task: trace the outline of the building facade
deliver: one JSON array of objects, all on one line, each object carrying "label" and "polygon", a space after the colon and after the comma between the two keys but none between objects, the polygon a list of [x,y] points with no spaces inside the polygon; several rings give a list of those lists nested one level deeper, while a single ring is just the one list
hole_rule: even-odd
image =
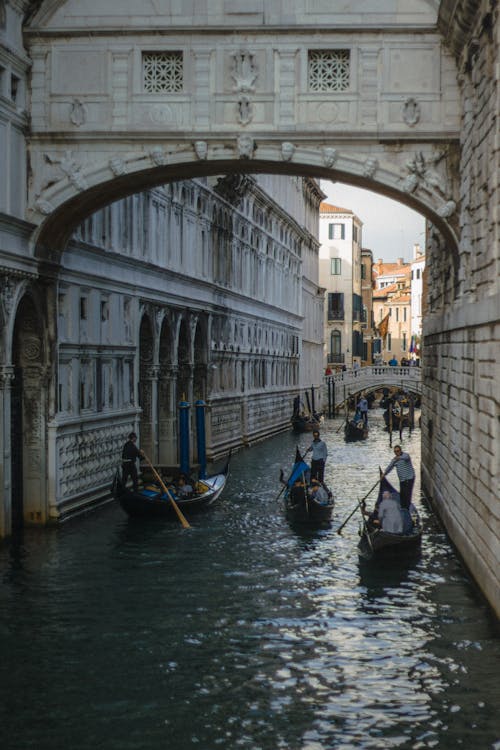
[{"label": "building facade", "polygon": [[363,313],[362,294],[362,265],[361,261],[362,221],[350,210],[323,203],[320,206],[320,220],[319,237],[320,241],[319,280],[320,284],[325,290],[325,315],[324,320],[325,342],[325,368],[351,367],[356,363],[360,365],[364,355],[362,324]]},{"label": "building facade", "polygon": [[411,339],[411,265],[406,263],[400,258],[397,263],[385,263],[379,259],[373,268],[375,288],[373,292],[373,313],[378,332],[378,341],[376,346],[377,360],[387,363],[396,359],[398,363],[409,360]]}]

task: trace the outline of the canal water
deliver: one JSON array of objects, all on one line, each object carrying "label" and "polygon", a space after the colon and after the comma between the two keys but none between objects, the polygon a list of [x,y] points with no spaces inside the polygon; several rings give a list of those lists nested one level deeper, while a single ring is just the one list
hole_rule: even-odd
[{"label": "canal water", "polygon": [[[366,442],[345,445],[339,420],[326,422],[321,432],[330,449],[326,477],[337,499],[332,529],[299,533],[285,521],[279,491],[279,468],[289,469],[296,445],[307,446],[311,437],[286,433],[233,456],[229,482],[216,507],[192,520],[192,529],[184,530],[175,522],[130,521],[115,504],[52,531],[26,531],[19,544],[0,546],[0,747],[5,750],[70,748],[74,750],[218,750],[307,750],[401,748],[500,750],[499,625],[480,597],[430,510],[415,492],[425,528],[421,557],[408,564],[379,567],[360,565],[357,554],[358,512],[339,534],[335,532],[392,457],[389,439],[378,420]],[[418,468],[420,459],[419,430],[402,440]]]}]

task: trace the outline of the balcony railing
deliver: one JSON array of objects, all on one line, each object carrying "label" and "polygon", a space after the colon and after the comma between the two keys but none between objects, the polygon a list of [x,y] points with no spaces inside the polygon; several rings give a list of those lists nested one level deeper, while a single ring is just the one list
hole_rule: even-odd
[{"label": "balcony railing", "polygon": [[344,353],[334,353],[330,352],[328,355],[328,363],[331,364],[343,364],[345,360],[345,356]]},{"label": "balcony railing", "polygon": [[344,310],[328,310],[328,321],[343,321],[344,319]]}]

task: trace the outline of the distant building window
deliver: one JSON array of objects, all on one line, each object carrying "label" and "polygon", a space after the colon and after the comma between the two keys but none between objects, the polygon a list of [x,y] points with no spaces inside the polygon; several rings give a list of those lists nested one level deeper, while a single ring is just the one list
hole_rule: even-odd
[{"label": "distant building window", "polygon": [[328,293],[328,308],[327,310],[328,320],[344,320],[344,293]]},{"label": "distant building window", "polygon": [[337,50],[309,50],[309,57],[308,65],[309,73],[309,90],[315,92],[338,92],[348,90],[350,81],[350,51],[346,49],[341,49]]},{"label": "distant building window", "polygon": [[406,351],[407,347],[407,336],[405,332],[403,332],[402,337],[402,350],[405,351]]},{"label": "distant building window", "polygon": [[332,331],[331,334],[330,349],[332,356],[331,361],[335,361],[334,358],[341,354],[341,332],[337,331]]},{"label": "distant building window", "polygon": [[339,258],[331,258],[331,275],[341,275],[341,259]]},{"label": "distant building window", "polygon": [[144,52],[142,56],[142,61],[143,81],[144,91],[148,93],[170,93],[181,92],[183,89],[183,53],[179,51],[171,52]]},{"label": "distant building window", "polygon": [[396,308],[395,310],[396,316],[395,316],[396,318],[396,322],[400,321],[399,320],[399,308]]},{"label": "distant building window", "polygon": [[328,229],[328,237],[330,240],[335,239],[345,239],[345,225],[342,223],[332,223],[334,224],[329,224]]},{"label": "distant building window", "polygon": [[388,333],[387,338],[387,350],[390,352],[392,348],[392,337],[390,333]]},{"label": "distant building window", "polygon": [[416,272],[416,278],[419,279],[420,279],[420,274],[421,276],[420,269],[417,269]]},{"label": "distant building window", "polygon": [[87,318],[87,305],[88,301],[86,297],[80,297],[80,319],[82,320],[86,320]]},{"label": "distant building window", "polygon": [[362,264],[361,267],[361,279],[366,279],[366,268],[364,264]]},{"label": "distant building window", "polygon": [[352,229],[353,233],[353,242],[358,242],[358,229],[354,224]]},{"label": "distant building window", "polygon": [[403,319],[405,323],[407,320],[407,307],[403,308]]}]

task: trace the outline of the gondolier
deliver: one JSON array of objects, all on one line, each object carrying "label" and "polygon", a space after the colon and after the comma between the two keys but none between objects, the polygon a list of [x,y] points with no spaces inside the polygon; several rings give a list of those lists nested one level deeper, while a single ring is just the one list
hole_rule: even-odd
[{"label": "gondolier", "polygon": [[409,509],[411,501],[414,482],[415,482],[415,474],[411,459],[408,453],[403,452],[400,445],[395,445],[394,450],[395,456],[383,473],[381,478],[384,478],[395,466],[400,483],[400,501],[402,509]]},{"label": "gondolier", "polygon": [[137,448],[136,443],[137,437],[136,433],[132,432],[128,435],[128,441],[124,444],[122,452],[122,479],[123,485],[125,485],[129,476],[131,477],[133,484],[134,491],[137,491],[138,487],[138,475],[136,463],[137,459],[143,457],[143,451]]},{"label": "gondolier", "polygon": [[318,479],[321,484],[324,479],[324,470],[327,457],[327,447],[324,441],[320,440],[320,434],[318,430],[313,430],[313,441],[310,446],[306,451],[306,454],[312,451],[311,470],[311,479]]}]

